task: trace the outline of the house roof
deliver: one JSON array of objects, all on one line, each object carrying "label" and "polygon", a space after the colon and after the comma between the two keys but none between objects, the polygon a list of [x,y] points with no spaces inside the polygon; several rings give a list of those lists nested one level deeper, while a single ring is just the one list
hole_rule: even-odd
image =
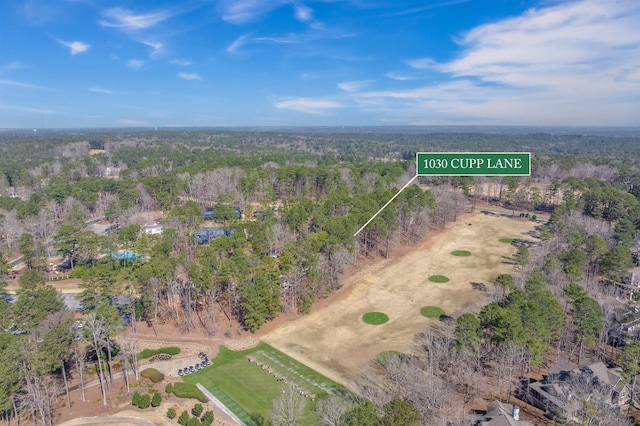
[{"label": "house roof", "polygon": [[533,424],[527,421],[521,420],[515,420],[512,415],[514,405],[499,402],[501,401],[494,401],[487,406],[487,412],[485,416],[485,420],[480,423],[483,426],[533,426]]}]

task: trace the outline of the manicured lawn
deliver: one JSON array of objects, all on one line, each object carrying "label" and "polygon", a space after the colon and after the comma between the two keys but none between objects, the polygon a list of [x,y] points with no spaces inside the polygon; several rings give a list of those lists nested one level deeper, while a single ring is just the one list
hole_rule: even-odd
[{"label": "manicured lawn", "polygon": [[389,317],[385,314],[380,312],[369,312],[365,314],[364,314],[362,318],[363,321],[368,324],[374,325],[378,325],[383,324],[389,321]]},{"label": "manicured lawn", "polygon": [[512,238],[502,238],[498,240],[500,241],[499,242],[511,244],[512,243],[516,240]]},{"label": "manicured lawn", "polygon": [[422,316],[429,318],[439,318],[442,316],[446,315],[445,311],[442,309],[438,307],[434,306],[426,306],[421,308],[420,312]]},{"label": "manicured lawn", "polygon": [[451,252],[451,253],[453,256],[457,256],[464,257],[471,256],[471,252],[470,251],[462,250],[456,250]]},{"label": "manicured lawn", "polygon": [[449,282],[449,278],[443,275],[433,275],[428,278],[430,282],[431,281],[437,283],[444,283]]},{"label": "manicured lawn", "polygon": [[183,381],[191,383],[200,383],[219,399],[248,425],[257,424],[251,416],[258,413],[268,420],[273,406],[273,400],[280,396],[285,386],[296,384],[308,396],[305,412],[307,416],[304,425],[315,425],[312,413],[318,400],[330,393],[345,393],[343,387],[267,344],[262,342],[255,348],[243,351],[233,351],[221,346],[218,356],[212,360],[212,365],[187,376],[183,376]]}]

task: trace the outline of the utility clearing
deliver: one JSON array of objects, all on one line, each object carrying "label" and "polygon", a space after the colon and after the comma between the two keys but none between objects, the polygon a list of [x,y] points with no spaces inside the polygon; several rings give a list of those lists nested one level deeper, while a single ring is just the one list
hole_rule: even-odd
[{"label": "utility clearing", "polygon": [[[478,311],[485,298],[483,288],[488,288],[500,273],[515,273],[512,258],[519,242],[536,241],[534,228],[541,223],[511,217],[511,213],[499,214],[481,210],[477,213],[462,215],[444,231],[431,236],[420,246],[399,258],[384,260],[381,267],[359,273],[349,282],[343,298],[306,316],[297,318],[266,334],[263,340],[333,380],[348,386],[362,368],[384,351],[407,351],[411,346],[414,337],[428,322],[439,320],[426,318],[420,313],[423,306],[441,307],[447,315],[452,315],[466,305]],[[366,324],[361,317],[370,311],[385,313],[390,321],[379,325]],[[445,275],[450,281],[442,283],[429,281],[429,276]],[[468,250],[473,256],[456,256],[451,253],[457,250]],[[512,245],[499,241],[505,238],[516,239]]]}]

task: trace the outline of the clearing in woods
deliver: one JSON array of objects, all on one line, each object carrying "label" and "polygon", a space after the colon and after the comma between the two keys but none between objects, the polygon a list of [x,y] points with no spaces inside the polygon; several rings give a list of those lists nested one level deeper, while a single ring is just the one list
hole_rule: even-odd
[{"label": "clearing in woods", "polygon": [[[523,240],[536,240],[531,234],[537,224],[531,221],[492,214],[475,213],[462,216],[445,231],[432,236],[420,247],[399,258],[385,263],[381,268],[356,275],[344,297],[328,306],[303,317],[297,318],[265,335],[263,340],[328,377],[348,386],[359,371],[380,353],[389,350],[408,351],[415,336],[430,321],[439,321],[421,316],[421,308],[425,306],[437,306],[451,316],[464,305],[473,305],[478,310],[485,297],[480,288],[490,285],[500,273],[514,273],[510,259],[516,250],[514,245],[501,243],[498,239],[506,237]],[[372,327],[361,320],[364,314],[373,311],[384,312],[391,319],[384,324]],[[451,280],[446,283],[429,282],[428,276],[444,274]],[[460,257],[449,254],[455,250],[467,250],[475,256]]]}]

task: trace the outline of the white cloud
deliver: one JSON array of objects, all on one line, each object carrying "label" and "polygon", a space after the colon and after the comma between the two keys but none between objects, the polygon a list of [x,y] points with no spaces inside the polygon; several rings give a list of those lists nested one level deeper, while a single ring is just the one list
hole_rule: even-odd
[{"label": "white cloud", "polygon": [[144,61],[137,59],[132,59],[128,61],[127,60],[126,66],[130,68],[135,70],[139,70],[144,64]]},{"label": "white cloud", "polygon": [[240,36],[233,41],[227,48],[226,51],[230,53],[234,53],[241,47],[247,43],[250,39],[251,34],[245,34],[241,36]]},{"label": "white cloud", "polygon": [[171,17],[172,13],[166,10],[152,13],[142,14],[135,14],[130,10],[117,7],[115,8],[108,9],[102,12],[102,17],[107,18],[98,22],[105,27],[111,27],[128,31],[135,31],[151,27]]},{"label": "white cloud", "polygon": [[289,99],[280,101],[273,104],[277,109],[290,109],[307,113],[320,115],[322,114],[326,114],[328,110],[342,107],[342,104],[334,101],[330,101],[305,98],[297,98],[293,99]]},{"label": "white cloud", "polygon": [[424,123],[426,117],[433,122],[440,120],[503,124],[576,125],[637,125],[639,107],[637,95],[640,91],[640,32],[636,31],[640,18],[640,11],[635,0],[579,0],[527,11],[520,16],[475,27],[460,39],[461,53],[450,62],[438,63],[429,58],[407,61],[415,70],[427,70],[428,76],[438,83],[392,91],[375,91],[353,94],[354,99],[393,107],[393,114],[402,115],[415,123]]},{"label": "white cloud", "polygon": [[46,89],[43,87],[27,83],[20,82],[9,80],[0,79],[0,84],[4,85],[8,85],[18,87],[32,89]]},{"label": "white cloud", "polygon": [[14,71],[25,68],[28,66],[20,61],[14,61],[2,66],[0,66],[0,73],[4,73],[10,71]]},{"label": "white cloud", "polygon": [[151,56],[154,56],[160,53],[161,53],[162,50],[164,46],[164,44],[160,42],[142,41],[141,42],[141,43],[152,48]]},{"label": "white cloud", "polygon": [[190,80],[202,80],[201,76],[198,76],[200,75],[193,73],[189,73],[181,72],[177,74],[177,76],[179,79]]},{"label": "white cloud", "polygon": [[220,0],[218,5],[223,20],[230,23],[237,24],[241,24],[256,20],[258,18],[264,14],[282,5],[283,1],[273,0]]},{"label": "white cloud", "polygon": [[[234,24],[243,24],[257,20],[264,15],[273,10],[286,5],[292,5],[295,18],[300,21],[305,22],[312,20],[313,10],[298,0],[219,0],[218,6],[222,19],[227,22]],[[311,24],[318,24],[313,22]]]},{"label": "white cloud", "polygon": [[67,42],[59,40],[57,40],[59,43],[69,48],[70,48],[70,53],[73,55],[87,51],[90,47],[91,46],[87,44],[79,41]]},{"label": "white cloud", "polygon": [[4,104],[0,104],[0,109],[12,110],[17,111],[33,113],[38,114],[55,114],[56,112],[57,111],[47,109],[27,107],[23,107],[14,105]]},{"label": "white cloud", "polygon": [[98,93],[109,94],[109,95],[113,94],[113,91],[109,89],[106,89],[97,87],[93,87],[88,89],[90,90],[90,91]]},{"label": "white cloud", "polygon": [[132,126],[143,126],[148,125],[148,123],[140,121],[128,119],[122,119],[124,120],[119,120],[118,123],[120,124]]},{"label": "white cloud", "polygon": [[293,2],[294,12],[296,18],[300,21],[307,21],[311,19],[313,12],[313,10],[309,7],[301,3],[297,2]]},{"label": "white cloud", "polygon": [[362,80],[358,81],[349,81],[336,84],[339,88],[347,92],[357,92],[371,85],[375,81],[371,80]]},{"label": "white cloud", "polygon": [[184,59],[174,59],[169,61],[169,64],[181,66],[188,66],[192,65],[192,62],[188,60]]},{"label": "white cloud", "polygon": [[423,78],[423,77],[415,75],[398,73],[394,72],[390,72],[384,75],[389,78],[394,80],[405,81],[414,80]]}]

